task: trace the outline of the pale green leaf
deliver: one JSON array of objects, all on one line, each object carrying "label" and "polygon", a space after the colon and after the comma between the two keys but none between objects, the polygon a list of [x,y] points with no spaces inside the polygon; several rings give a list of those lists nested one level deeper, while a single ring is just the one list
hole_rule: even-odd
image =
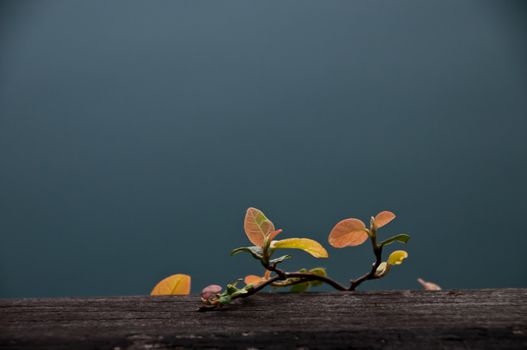
[{"label": "pale green leaf", "polygon": [[[321,267],[317,267],[309,270],[309,273],[325,277],[327,277],[327,272],[325,268]],[[323,284],[323,282],[322,281],[314,280],[315,281],[310,281],[310,285],[313,286],[318,286]]]},{"label": "pale green leaf", "polygon": [[375,277],[379,278],[382,277],[387,274],[389,270],[389,266],[387,262],[381,262],[377,268],[375,273]]},{"label": "pale green leaf", "polygon": [[295,293],[300,293],[305,292],[309,289],[310,285],[310,283],[308,282],[304,282],[293,285],[292,288],[291,286],[290,292]]},{"label": "pale green leaf", "polygon": [[270,264],[277,264],[282,262],[288,259],[292,258],[292,256],[290,255],[284,255],[277,258],[270,260]]},{"label": "pale green leaf", "polygon": [[393,236],[381,242],[381,243],[378,245],[382,247],[390,244],[396,241],[403,243],[407,243],[409,241],[410,237],[409,235],[405,234],[400,234]]}]

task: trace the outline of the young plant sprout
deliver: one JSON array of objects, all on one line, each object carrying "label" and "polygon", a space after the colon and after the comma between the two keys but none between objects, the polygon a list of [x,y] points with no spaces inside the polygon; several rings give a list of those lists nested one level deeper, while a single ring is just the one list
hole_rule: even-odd
[{"label": "young plant sprout", "polygon": [[268,286],[280,288],[289,287],[291,292],[303,292],[311,287],[320,285],[325,283],[340,291],[353,291],[362,283],[367,280],[378,279],[386,276],[393,266],[401,264],[408,255],[404,250],[397,250],[391,253],[385,262],[382,258],[384,247],[394,242],[407,243],[410,237],[405,234],[400,234],[378,242],[377,230],[393,220],[395,216],[392,212],[384,211],[371,218],[369,228],[361,220],[353,218],[345,219],[336,224],[330,232],[328,240],[330,245],[336,248],[350,247],[361,245],[369,239],[371,243],[375,259],[369,271],[363,275],[350,281],[349,285],[345,286],[327,276],[326,268],[319,267],[289,272],[277,267],[292,256],[284,255],[273,258],[274,253],[282,249],[301,249],[316,258],[328,258],[327,250],[319,243],[309,238],[288,238],[281,240],[274,240],[283,230],[277,230],[271,220],[267,218],[263,212],[255,208],[249,208],[246,213],[244,223],[244,229],[249,241],[254,245],[234,249],[230,254],[248,253],[262,265],[265,270],[264,276],[249,275],[243,280],[245,285],[238,288],[241,279],[227,285],[225,291],[218,285],[207,286],[202,292],[201,297],[204,304],[199,310],[205,311],[228,305],[235,299],[248,297],[260,291]]},{"label": "young plant sprout", "polygon": [[361,220],[353,218],[345,219],[336,224],[330,233],[328,241],[334,248],[342,248],[350,246],[357,246],[363,244],[369,237],[375,257],[375,260],[370,271],[356,279],[351,281],[348,290],[354,290],[362,283],[367,280],[376,279],[383,277],[390,271],[391,266],[401,264],[404,259],[408,257],[407,251],[397,250],[391,253],[386,261],[382,261],[383,248],[388,245],[397,241],[403,243],[407,243],[410,238],[408,234],[400,234],[391,237],[378,243],[377,230],[395,219],[395,214],[389,211],[382,211],[370,219],[370,225],[368,229]]}]

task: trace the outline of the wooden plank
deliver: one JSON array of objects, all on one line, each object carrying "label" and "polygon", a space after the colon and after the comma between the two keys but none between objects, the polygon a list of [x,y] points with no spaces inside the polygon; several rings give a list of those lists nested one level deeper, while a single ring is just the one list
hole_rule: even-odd
[{"label": "wooden plank", "polygon": [[118,349],[227,348],[284,348],[433,349],[527,349],[527,289],[489,289],[430,292],[419,291],[358,292],[289,294],[261,293],[218,311],[202,313],[196,312],[199,302],[197,296],[179,297],[137,297],[18,299],[0,301],[0,349]]}]

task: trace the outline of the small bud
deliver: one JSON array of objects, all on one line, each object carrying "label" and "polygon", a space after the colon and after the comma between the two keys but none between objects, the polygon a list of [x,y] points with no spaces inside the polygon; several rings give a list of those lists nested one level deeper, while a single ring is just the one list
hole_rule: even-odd
[{"label": "small bud", "polygon": [[419,279],[417,280],[422,286],[424,290],[437,291],[442,290],[442,288],[438,285],[432,282],[430,282],[426,281],[421,278],[417,278]]},{"label": "small bud", "polygon": [[208,300],[212,298],[212,297],[216,297],[222,290],[222,287],[218,285],[213,284],[206,287],[202,290],[201,295],[202,300]]},{"label": "small bud", "polygon": [[270,232],[268,238],[271,242],[272,245],[272,240],[279,234],[284,230],[280,229],[277,229],[279,230],[276,230],[272,232]]},{"label": "small bud", "polygon": [[377,268],[375,273],[375,277],[378,278],[382,277],[387,274],[390,268],[390,265],[387,264],[387,262],[381,262]]}]

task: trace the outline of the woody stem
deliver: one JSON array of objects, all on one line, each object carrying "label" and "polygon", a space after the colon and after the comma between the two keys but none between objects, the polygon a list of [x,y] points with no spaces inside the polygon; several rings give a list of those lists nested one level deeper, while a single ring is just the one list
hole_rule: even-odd
[{"label": "woody stem", "polygon": [[285,280],[289,278],[300,278],[301,282],[314,281],[320,281],[329,285],[338,290],[343,291],[349,290],[343,286],[339,283],[328,277],[315,274],[311,273],[295,272],[286,272],[276,267],[276,264],[269,265],[264,263],[264,267],[268,270],[276,273],[280,277],[279,280]]}]

